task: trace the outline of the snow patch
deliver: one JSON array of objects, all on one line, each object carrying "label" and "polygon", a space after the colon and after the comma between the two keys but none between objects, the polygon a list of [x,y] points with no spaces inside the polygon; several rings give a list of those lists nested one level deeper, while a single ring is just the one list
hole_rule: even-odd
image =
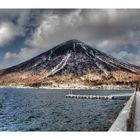
[{"label": "snow patch", "polygon": [[51,50],[50,54],[48,56],[48,60],[51,60],[51,55],[53,54],[53,50]]},{"label": "snow patch", "polygon": [[95,63],[99,69],[103,71],[104,72],[107,77],[108,75],[106,68],[105,70],[104,67],[102,65],[97,62],[95,62]]},{"label": "snow patch", "polygon": [[52,75],[56,73],[64,68],[67,62],[71,55],[71,53],[67,53],[66,57],[65,55],[64,57],[60,63],[52,69],[48,75],[48,76]]}]

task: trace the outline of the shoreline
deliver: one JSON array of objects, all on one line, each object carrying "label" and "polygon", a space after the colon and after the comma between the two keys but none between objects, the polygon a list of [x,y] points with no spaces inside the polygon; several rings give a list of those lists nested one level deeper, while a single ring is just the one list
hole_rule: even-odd
[{"label": "shoreline", "polygon": [[46,86],[36,87],[22,86],[0,86],[0,89],[9,88],[13,89],[11,88],[19,89],[52,89],[61,90],[65,89],[66,90],[71,90],[69,89],[74,90],[134,90],[134,88],[119,86],[115,86],[109,87],[111,86],[96,87],[98,86],[92,87],[83,87],[85,86],[77,87],[65,87],[67,86],[63,87],[44,87]]}]

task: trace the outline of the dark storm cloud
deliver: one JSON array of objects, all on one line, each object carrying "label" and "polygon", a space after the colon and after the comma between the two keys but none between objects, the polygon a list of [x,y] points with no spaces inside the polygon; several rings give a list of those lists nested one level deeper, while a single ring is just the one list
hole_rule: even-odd
[{"label": "dark storm cloud", "polygon": [[29,34],[31,32],[33,32],[33,30],[37,25],[36,21],[36,17],[39,17],[41,13],[40,14],[40,10],[33,10],[25,9],[27,10],[13,9],[0,9],[0,33],[1,37],[0,42],[0,47],[2,47],[6,44],[7,44],[13,40],[17,37],[21,36],[25,36]]},{"label": "dark storm cloud", "polygon": [[[139,55],[140,51],[140,39],[139,41],[140,35],[140,10],[136,9],[134,10],[130,10],[124,9],[126,10],[104,9],[101,10],[97,9],[92,10],[84,9],[68,9],[70,10],[62,9],[52,9],[46,10],[12,10],[11,11],[5,10],[0,10],[0,22],[5,30],[0,30],[0,34],[3,34],[4,31],[6,35],[0,41],[1,47],[4,47],[5,43],[9,42],[14,39],[18,36],[24,35],[25,37],[24,45],[27,47],[21,48],[20,52],[16,53],[6,52],[4,59],[5,63],[7,60],[9,65],[10,64],[9,60],[15,60],[19,62],[26,60],[36,55],[36,54],[49,49],[55,45],[67,40],[72,39],[78,39],[87,43],[101,50],[109,53],[114,55],[121,59],[129,62],[134,64],[140,65],[140,59]],[[6,33],[6,31],[10,33],[9,37]]]},{"label": "dark storm cloud", "polygon": [[[33,36],[37,36],[39,34],[43,37],[39,40],[42,40],[41,44],[43,47],[43,41],[46,42],[48,37],[48,43],[50,38],[51,40],[54,35],[53,39],[55,43],[55,40],[66,40],[61,38],[72,38],[76,37],[83,40],[88,41],[95,40],[96,42],[98,41],[109,40],[113,40],[116,42],[121,39],[124,42],[129,39],[133,40],[137,38],[133,33],[137,32],[135,30],[137,27],[139,31],[140,15],[140,11],[138,10],[75,10],[71,11],[57,10],[50,10],[52,11],[47,11],[43,13],[39,20],[40,20],[40,24],[33,35]],[[32,37],[32,41],[34,41],[33,39]],[[38,44],[33,44],[36,45]]]}]

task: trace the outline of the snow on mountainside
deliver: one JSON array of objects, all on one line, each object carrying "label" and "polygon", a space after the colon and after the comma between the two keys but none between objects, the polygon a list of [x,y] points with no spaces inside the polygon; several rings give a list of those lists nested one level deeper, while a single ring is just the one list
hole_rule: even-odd
[{"label": "snow on mountainside", "polygon": [[135,66],[131,64],[125,63],[117,59],[98,50],[93,48],[86,44],[78,40],[70,40],[61,44],[38,56],[20,64],[0,71],[0,76],[2,77],[14,74],[15,79],[17,80],[21,76],[16,77],[16,73],[24,75],[26,72],[27,76],[27,78],[31,77],[36,76],[40,79],[42,78],[43,80],[48,78],[60,76],[62,77],[64,76],[75,75],[79,77],[89,74],[89,73],[93,75],[103,74],[104,76],[109,77],[112,73],[122,71],[120,72],[129,73],[140,74],[140,68],[139,66]]},{"label": "snow on mountainside", "polygon": [[[78,69],[83,66],[89,68],[104,72],[107,76],[107,74],[109,71],[118,70],[122,70],[132,72],[140,72],[140,67],[125,63],[122,62],[102,52],[89,46],[82,42],[77,40],[71,40],[57,46],[50,50],[30,60],[10,68],[3,70],[4,73],[14,72],[19,71],[23,72],[24,71],[35,71],[40,70],[46,68],[49,70],[51,75],[54,74],[59,71],[66,68],[66,67],[70,67],[70,65],[72,65],[71,67],[77,67]],[[87,64],[88,66],[88,67],[86,66]],[[72,64],[73,62],[73,66]]]}]

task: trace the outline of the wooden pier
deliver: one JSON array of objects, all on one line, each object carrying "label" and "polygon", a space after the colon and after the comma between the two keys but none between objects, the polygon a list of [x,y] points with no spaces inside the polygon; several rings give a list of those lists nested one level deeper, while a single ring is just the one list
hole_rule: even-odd
[{"label": "wooden pier", "polygon": [[99,99],[110,100],[114,99],[115,100],[119,99],[122,100],[128,99],[133,95],[131,94],[122,94],[108,95],[81,95],[69,94],[65,96],[67,97],[65,98],[69,98],[84,99]]}]

